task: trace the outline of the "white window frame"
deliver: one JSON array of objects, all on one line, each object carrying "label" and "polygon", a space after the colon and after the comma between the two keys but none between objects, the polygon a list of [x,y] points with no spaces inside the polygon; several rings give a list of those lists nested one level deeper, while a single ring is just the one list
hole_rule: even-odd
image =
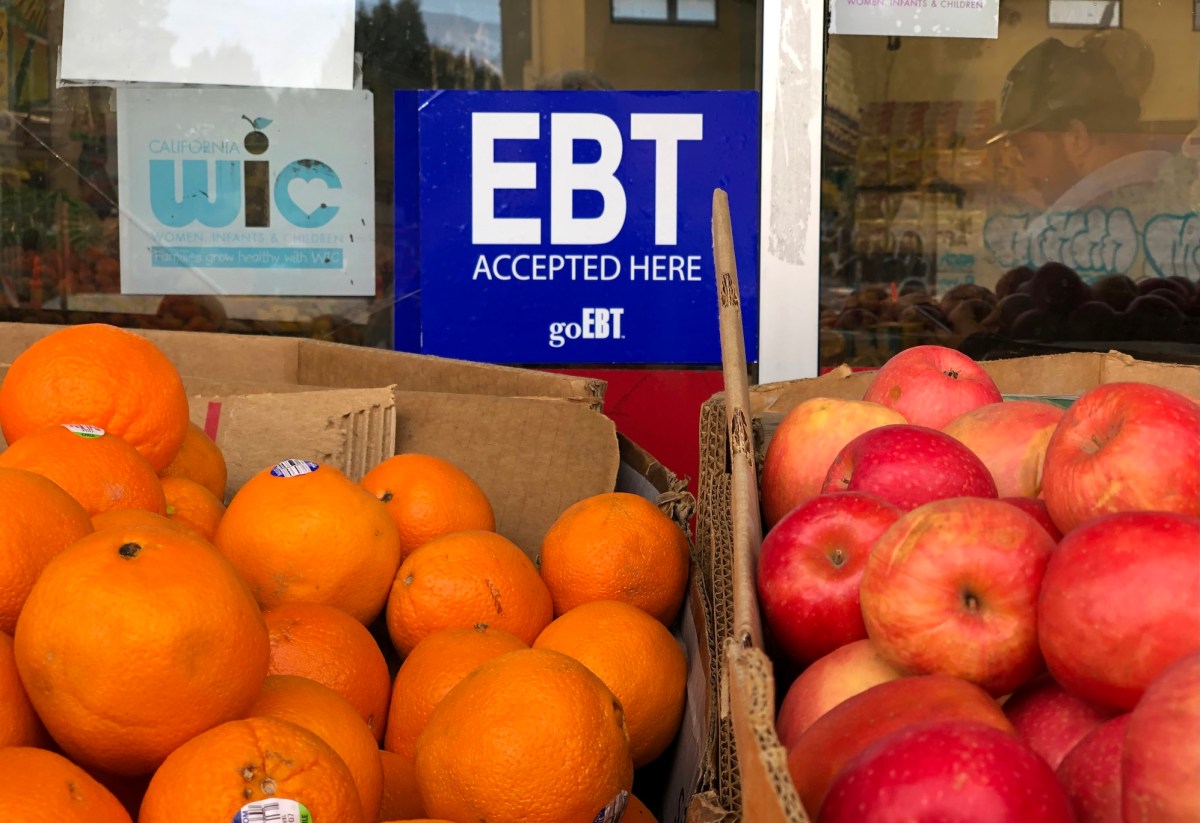
[{"label": "white window frame", "polygon": [[817,376],[819,359],[820,231],[821,156],[826,15],[825,0],[764,0],[762,37],[761,196],[759,299],[760,324],[758,383]]}]

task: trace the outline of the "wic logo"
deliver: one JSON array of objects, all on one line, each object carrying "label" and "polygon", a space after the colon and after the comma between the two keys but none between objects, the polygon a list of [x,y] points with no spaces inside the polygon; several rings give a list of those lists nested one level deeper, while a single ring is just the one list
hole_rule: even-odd
[{"label": "wic logo", "polygon": [[[272,186],[270,161],[265,159],[228,160],[224,159],[172,159],[150,159],[150,205],[154,218],[167,227],[180,228],[195,222],[211,228],[223,228],[232,225],[244,211],[244,225],[248,228],[268,228],[275,214],[297,228],[316,229],[328,224],[338,214],[339,206],[324,202],[310,212],[298,206],[288,189],[293,180],[318,181],[329,191],[341,189],[343,184],[335,170],[320,160],[306,158],[289,162],[276,174]],[[262,156],[270,149],[270,140],[265,131],[273,121],[262,117],[251,118],[242,116],[253,126],[240,145],[235,140],[167,139],[150,141],[150,152],[157,154],[180,155],[240,155],[243,149],[249,155]],[[176,168],[181,168],[181,185],[177,186]]]}]

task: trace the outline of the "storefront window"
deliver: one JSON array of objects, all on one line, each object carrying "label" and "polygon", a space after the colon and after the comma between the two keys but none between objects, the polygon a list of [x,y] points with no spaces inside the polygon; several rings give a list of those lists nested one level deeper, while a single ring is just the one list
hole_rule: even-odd
[{"label": "storefront window", "polygon": [[1200,355],[1200,131],[1200,37],[1193,28],[1194,4],[1183,0],[1148,3],[1070,0],[1000,0],[998,39],[828,36],[822,162],[821,365],[877,366],[901,348],[929,342],[953,346],[979,359],[1054,351],[1118,349],[1151,359],[1196,360]]},{"label": "storefront window", "polygon": [[[757,89],[760,3],[750,0],[672,0],[660,4],[603,0],[359,0],[353,20],[358,83],[373,95],[374,134],[345,136],[374,146],[374,271],[352,273],[375,281],[373,296],[280,295],[234,296],[214,288],[210,294],[129,294],[129,283],[153,274],[137,270],[129,248],[122,249],[119,225],[123,207],[119,163],[122,124],[118,118],[117,91],[110,85],[60,85],[56,73],[63,42],[64,0],[0,0],[0,309],[0,321],[71,323],[101,321],[129,327],[313,336],[381,347],[393,345],[394,289],[395,89]],[[257,195],[230,226],[244,232],[263,224],[279,167],[254,167],[232,182]],[[244,112],[236,138],[248,151],[282,144],[281,126],[254,112]],[[155,33],[131,25],[114,49],[142,49]],[[179,253],[179,263],[205,275],[204,259]],[[175,0],[142,5],[166,19]],[[232,50],[189,59],[246,59]],[[279,0],[279,15],[294,13],[295,4]],[[322,122],[322,129],[348,128],[345,123]],[[680,25],[634,25],[623,19]]]}]

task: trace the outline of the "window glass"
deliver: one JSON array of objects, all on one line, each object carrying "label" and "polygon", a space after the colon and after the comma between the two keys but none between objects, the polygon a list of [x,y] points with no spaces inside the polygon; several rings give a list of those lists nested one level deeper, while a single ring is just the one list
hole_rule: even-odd
[{"label": "window glass", "polygon": [[665,22],[669,19],[668,0],[612,0],[613,16],[614,20],[653,21]]},{"label": "window glass", "polygon": [[[354,49],[361,57],[361,87],[373,93],[374,133],[375,272],[373,297],[268,297],[128,295],[120,293],[131,260],[122,258],[119,234],[118,125],[114,89],[102,86],[58,87],[54,73],[62,40],[63,0],[0,0],[0,321],[66,323],[101,321],[134,327],[313,336],[389,348],[393,342],[395,212],[393,207],[395,155],[393,90],[402,89],[758,89],[757,35],[761,5],[754,0],[606,2],[602,0],[359,0],[355,15]],[[615,21],[619,17],[713,23],[719,6],[719,26],[627,25]],[[128,49],[153,33],[130,30]],[[250,125],[275,141],[278,127]],[[295,4],[278,0],[279,14],[290,14]]]},{"label": "window glass", "polygon": [[[835,36],[828,37],[822,160],[821,365],[876,366],[901,348],[929,342],[957,347],[978,359],[1063,350],[1122,350],[1154,359],[1200,360],[1200,195],[1198,113],[1200,98],[1200,36],[1192,29],[1193,4],[1184,0],[1150,3],[1001,0],[998,40]],[[1104,7],[1074,16],[1069,27],[1053,24],[1055,9]]]},{"label": "window glass", "polygon": [[716,23],[716,0],[678,0],[677,11],[677,17],[680,22]]}]

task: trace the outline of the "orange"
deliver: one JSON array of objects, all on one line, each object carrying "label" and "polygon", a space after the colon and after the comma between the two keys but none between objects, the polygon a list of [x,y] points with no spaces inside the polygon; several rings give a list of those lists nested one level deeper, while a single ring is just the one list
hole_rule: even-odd
[{"label": "orange", "polygon": [[305,728],[275,717],[255,717],[227,722],[198,735],[175,750],[156,771],[143,798],[138,823],[176,823],[182,819],[207,823],[227,823],[247,804],[280,803],[279,812],[287,810],[297,814],[295,803],[303,804],[316,823],[369,823],[363,816],[351,771],[330,745]]},{"label": "orange", "polygon": [[195,537],[195,533],[180,522],[159,514],[140,509],[115,509],[97,514],[90,519],[95,530],[118,528],[147,527],[164,528],[180,531],[184,531]]},{"label": "orange", "polygon": [[393,644],[402,655],[409,654],[425,636],[440,629],[459,627],[469,628],[481,624],[509,631],[529,645],[552,619],[552,605],[550,597],[533,564],[519,548],[502,536],[485,530],[453,533],[430,541],[407,557],[396,573],[387,605],[386,622]]},{"label": "orange", "polygon": [[385,821],[385,823],[454,823],[454,821],[450,821],[443,819],[419,818],[407,818],[403,819]]},{"label": "orange", "polygon": [[384,506],[334,466],[290,459],[253,476],[234,496],[218,526],[213,543],[233,562],[265,609],[288,603],[318,602],[342,609],[367,625],[381,612],[399,561],[399,546],[395,527]]},{"label": "orange", "polygon": [[0,749],[0,820],[25,822],[50,821],[56,823],[131,823],[131,818],[119,801],[105,788],[81,768],[59,754],[36,748],[9,747]]},{"label": "orange", "polygon": [[382,769],[377,742],[356,710],[340,695],[316,681],[294,675],[269,675],[259,697],[246,716],[267,716],[289,721],[311,731],[333,748],[349,768],[357,789],[365,820],[375,821],[380,806],[382,789]]},{"label": "orange", "polygon": [[425,454],[400,454],[387,459],[368,472],[361,482],[364,487],[386,505],[399,531],[402,560],[417,548],[433,539],[453,532],[472,530],[495,531],[495,519],[493,509],[486,495],[470,476],[448,461]]},{"label": "orange", "polygon": [[534,642],[533,648],[557,651],[578,660],[602,680],[622,704],[635,768],[646,765],[664,752],[677,733],[682,718],[686,693],[687,661],[681,645],[663,624],[636,607],[617,601],[594,601],[577,607],[553,621]]},{"label": "orange", "polygon": [[434,710],[449,691],[471,672],[484,663],[507,652],[528,648],[527,644],[509,632],[482,624],[472,628],[452,628],[433,632],[422,639],[405,659],[395,678],[385,740],[385,748],[410,760],[414,757],[416,741]]},{"label": "orange", "polygon": [[15,645],[16,663],[32,704],[56,741],[73,761],[121,776],[151,772],[175,747],[224,720],[241,717],[258,696],[266,676],[269,653],[267,628],[250,592],[229,563],[200,538],[170,528],[132,527],[97,531],[72,545],[49,563],[32,590],[16,626]]},{"label": "orange", "polygon": [[620,819],[620,823],[658,823],[657,817],[636,797],[630,794],[624,813]]},{"label": "orange", "polygon": [[622,791],[632,788],[633,770],[621,706],[600,680],[577,661],[553,651],[529,649],[509,652],[482,665],[463,680],[439,704],[417,742],[415,763],[418,788],[427,814],[454,820],[486,820],[490,823],[558,823],[562,821],[590,821]]},{"label": "orange", "polygon": [[221,450],[203,429],[193,423],[189,422],[180,448],[172,462],[159,472],[160,477],[182,477],[193,481],[205,487],[220,501],[224,503],[227,480],[227,465]]},{"label": "orange", "polygon": [[93,527],[87,513],[78,502],[54,483],[41,475],[16,469],[0,468],[0,632],[11,634],[15,629],[17,617],[31,588],[47,563],[69,545],[92,531]]},{"label": "orange", "polygon": [[225,510],[224,504],[207,489],[198,483],[182,477],[163,477],[161,483],[166,499],[166,511],[168,518],[191,529],[206,540],[211,542]]},{"label": "orange", "polygon": [[672,623],[682,603],[689,573],[689,551],[686,537],[671,519],[646,499],[634,494],[616,492],[596,495],[573,504],[558,517],[543,539],[540,560],[541,574],[552,596],[556,615],[561,615],[586,602],[605,599],[619,600],[641,608],[665,624]]},{"label": "orange", "polygon": [[414,764],[411,757],[406,757],[381,749],[379,753],[383,771],[383,793],[378,817],[379,821],[408,820],[415,819],[424,814],[415,780]]},{"label": "orange", "polygon": [[298,603],[283,605],[265,612],[264,617],[268,628],[271,648],[269,673],[297,675],[317,681],[334,690],[352,704],[372,732],[377,743],[383,740],[391,687],[391,677],[387,662],[375,639],[365,626],[341,610],[319,604]]},{"label": "orange", "polygon": [[0,453],[0,467],[21,469],[39,474],[54,482],[79,502],[90,516],[111,509],[136,508],[164,514],[166,503],[161,484],[151,465],[131,446],[120,438],[97,427],[78,424],[51,425],[32,432]]},{"label": "orange", "polygon": [[157,472],[169,464],[181,448],[189,421],[188,401],[178,370],[153,343],[134,333],[104,324],[86,324],[60,329],[32,344],[13,361],[0,388],[0,426],[8,443],[13,445],[31,433],[52,424],[86,423],[107,430],[133,446]]},{"label": "orange", "polygon": [[27,696],[18,674],[13,649],[13,639],[8,635],[0,631],[0,749],[10,746],[42,746],[50,742],[41,722]]}]

